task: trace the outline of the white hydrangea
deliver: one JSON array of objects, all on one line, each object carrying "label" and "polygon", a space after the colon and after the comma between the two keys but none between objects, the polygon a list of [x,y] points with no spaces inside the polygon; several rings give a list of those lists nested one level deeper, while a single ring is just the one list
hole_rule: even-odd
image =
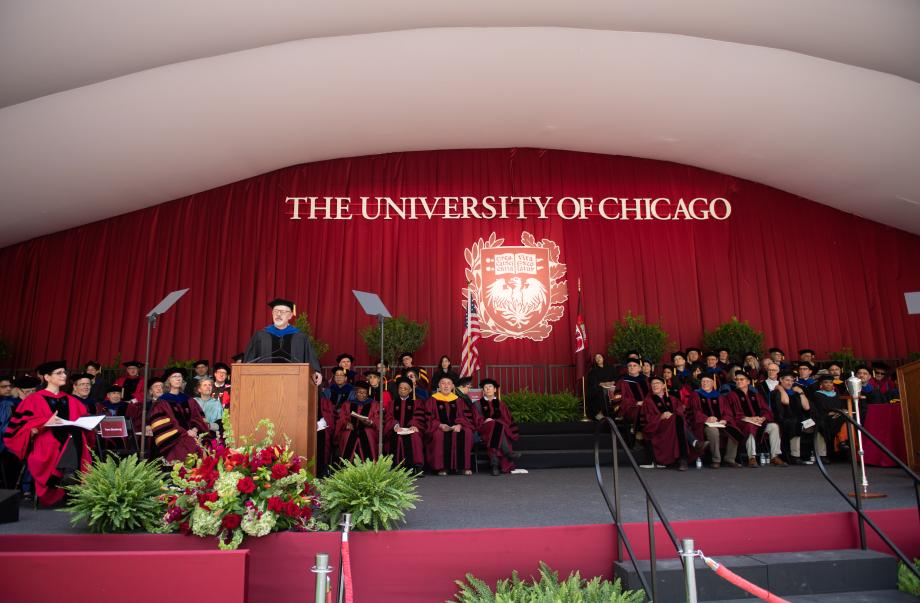
[{"label": "white hydrangea", "polygon": [[239,480],[244,477],[241,473],[233,471],[223,474],[216,480],[214,488],[217,492],[220,499],[231,499],[236,498],[238,494],[237,485]]},{"label": "white hydrangea", "polygon": [[200,507],[196,506],[192,512],[190,518],[190,524],[192,533],[200,537],[211,536],[216,536],[221,528],[221,518],[219,513],[212,513]]},{"label": "white hydrangea", "polygon": [[241,525],[243,532],[250,536],[257,537],[261,537],[270,533],[276,524],[277,519],[276,514],[270,511],[265,511],[260,518],[252,514],[247,514],[243,519]]}]

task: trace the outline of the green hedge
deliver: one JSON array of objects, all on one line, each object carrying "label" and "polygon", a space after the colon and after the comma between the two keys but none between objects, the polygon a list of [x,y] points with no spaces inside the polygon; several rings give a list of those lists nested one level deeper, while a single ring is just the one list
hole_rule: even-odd
[{"label": "green hedge", "polygon": [[533,392],[526,389],[502,395],[502,399],[508,407],[516,423],[563,422],[578,421],[582,416],[582,410],[581,401],[571,393],[546,394]]}]

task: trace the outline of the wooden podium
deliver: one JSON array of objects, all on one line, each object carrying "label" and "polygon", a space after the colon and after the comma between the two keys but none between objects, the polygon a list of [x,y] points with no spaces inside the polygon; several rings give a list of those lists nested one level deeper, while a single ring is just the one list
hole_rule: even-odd
[{"label": "wooden podium", "polygon": [[296,453],[309,459],[316,458],[317,390],[312,377],[313,371],[309,364],[281,363],[237,363],[232,365],[230,418],[234,436],[237,440],[244,435],[254,435],[256,442],[264,436],[263,431],[255,432],[258,422],[263,419],[271,419],[276,431],[275,442],[283,445],[286,434],[291,440],[291,446]]},{"label": "wooden podium", "polygon": [[897,377],[900,396],[907,457],[906,464],[916,471],[920,471],[920,430],[920,361],[915,361],[897,368]]}]

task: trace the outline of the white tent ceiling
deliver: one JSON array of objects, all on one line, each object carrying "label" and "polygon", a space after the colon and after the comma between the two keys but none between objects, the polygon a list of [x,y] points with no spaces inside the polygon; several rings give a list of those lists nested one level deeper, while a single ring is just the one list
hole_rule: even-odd
[{"label": "white tent ceiling", "polygon": [[147,2],[118,0],[33,2],[0,0],[0,208],[4,209],[0,246],[155,204],[290,165],[332,158],[405,150],[531,146],[655,158],[689,164],[754,180],[920,234],[920,3],[915,0],[769,0],[688,2],[684,0],[562,3],[543,0],[469,1],[451,4],[401,0],[386,3],[216,0]]}]

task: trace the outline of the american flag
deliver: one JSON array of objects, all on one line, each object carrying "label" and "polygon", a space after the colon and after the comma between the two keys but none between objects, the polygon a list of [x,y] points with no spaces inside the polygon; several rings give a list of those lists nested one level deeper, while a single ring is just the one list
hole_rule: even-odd
[{"label": "american flag", "polygon": [[480,329],[477,309],[468,289],[467,302],[467,310],[465,318],[465,327],[462,344],[461,365],[460,377],[472,376],[475,371],[480,369],[479,359],[477,345],[480,335]]}]

